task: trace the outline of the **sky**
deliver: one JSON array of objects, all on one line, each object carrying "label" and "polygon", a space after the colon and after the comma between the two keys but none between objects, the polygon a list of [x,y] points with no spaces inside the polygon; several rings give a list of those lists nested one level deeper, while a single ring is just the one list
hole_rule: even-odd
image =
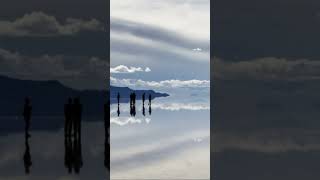
[{"label": "sky", "polygon": [[128,0],[120,1],[112,0],[110,3],[111,10],[110,47],[111,64],[110,68],[112,85],[125,86],[142,89],[145,88],[171,88],[176,86],[183,87],[193,87],[204,86],[209,87],[210,73],[210,6],[210,0],[190,1],[172,0],[168,1]]},{"label": "sky", "polygon": [[320,127],[319,120],[319,68],[320,56],[318,47],[320,22],[319,16],[320,2],[313,0],[300,1],[296,0],[216,0],[212,2],[211,51],[211,78],[213,93],[211,97],[211,138],[211,151],[214,155],[211,165],[211,171],[215,179],[224,180],[230,179],[249,180],[282,180],[319,179],[320,175],[316,169],[320,157],[318,132]]},{"label": "sky", "polygon": [[[67,86],[78,89],[105,89],[109,63],[109,27],[106,26],[109,19],[109,3],[106,1],[98,0],[88,1],[82,0],[78,1],[72,0],[67,2],[62,0],[48,1],[33,0],[26,2],[4,0],[0,10],[0,75],[21,79],[44,80],[57,80]],[[70,8],[76,4],[77,8]],[[19,3],[19,8],[16,7]]]}]

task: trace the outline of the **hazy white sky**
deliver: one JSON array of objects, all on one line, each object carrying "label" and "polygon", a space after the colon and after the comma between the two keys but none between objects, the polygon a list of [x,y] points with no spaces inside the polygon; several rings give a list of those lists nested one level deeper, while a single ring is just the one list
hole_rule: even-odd
[{"label": "hazy white sky", "polygon": [[[209,80],[210,70],[209,66],[210,60],[210,0],[200,0],[196,1],[190,0],[169,0],[161,1],[157,0],[153,1],[145,0],[127,0],[121,1],[111,0],[111,48],[111,69],[122,69],[121,73],[111,73],[112,78],[121,79],[137,79],[145,81],[155,81],[157,82],[171,80],[179,80],[189,82],[193,82],[189,80]],[[135,69],[141,69],[138,71],[131,71]],[[122,81],[112,81],[115,82],[124,82]],[[149,67],[148,71],[144,70]],[[129,71],[126,73],[122,70]]]}]

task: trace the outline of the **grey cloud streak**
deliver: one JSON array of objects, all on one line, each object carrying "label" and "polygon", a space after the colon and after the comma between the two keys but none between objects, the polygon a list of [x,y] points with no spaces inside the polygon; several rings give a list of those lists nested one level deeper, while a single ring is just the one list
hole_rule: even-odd
[{"label": "grey cloud streak", "polygon": [[111,26],[110,24],[111,31],[118,32],[127,33],[140,38],[158,41],[170,44],[174,44],[175,46],[179,46],[181,47],[190,49],[199,48],[203,49],[205,51],[209,51],[209,40],[198,40],[194,39],[191,37],[184,37],[179,34],[176,32],[172,31],[159,27],[141,23],[115,18],[111,18]]},{"label": "grey cloud streak", "polygon": [[109,67],[109,63],[107,60],[96,57],[73,57],[61,55],[57,55],[53,56],[45,55],[35,57],[31,56],[26,56],[18,53],[0,49],[0,73],[14,78],[30,79],[35,80],[49,80],[53,79],[58,80],[63,83],[74,88],[85,89],[95,89],[104,88],[106,81],[106,77],[105,77]]},{"label": "grey cloud streak", "polygon": [[266,129],[258,131],[236,132],[230,132],[220,131],[214,132],[211,136],[213,139],[213,147],[211,151],[218,152],[222,152],[228,150],[234,150],[251,151],[263,153],[285,153],[291,151],[305,152],[314,151],[320,151],[320,142],[319,138],[320,134],[317,130],[304,129],[290,128],[275,128],[271,129]]},{"label": "grey cloud streak", "polygon": [[221,79],[264,79],[287,80],[316,79],[320,79],[320,61],[315,60],[301,59],[291,60],[284,58],[268,57],[264,57],[246,61],[247,60],[234,62],[226,61],[222,59],[218,58],[213,58],[213,72],[214,78]]},{"label": "grey cloud streak", "polygon": [[104,31],[105,27],[101,22],[95,19],[85,20],[73,18],[66,18],[64,22],[60,22],[53,16],[47,14],[43,12],[32,12],[26,14],[23,16],[12,21],[0,21],[0,36],[46,36],[69,35],[74,35],[81,32],[95,32]]}]

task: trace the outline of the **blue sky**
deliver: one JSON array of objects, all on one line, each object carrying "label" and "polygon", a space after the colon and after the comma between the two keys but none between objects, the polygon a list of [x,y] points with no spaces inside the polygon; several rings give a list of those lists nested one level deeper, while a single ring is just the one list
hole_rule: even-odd
[{"label": "blue sky", "polygon": [[[110,35],[111,39],[110,43],[111,57],[110,67],[111,71],[111,83],[114,85],[129,86],[134,84],[135,80],[139,80],[141,86],[154,87],[162,86],[171,87],[175,85],[182,86],[196,87],[201,86],[209,86],[210,70],[210,0],[192,1],[180,1],[176,0],[164,1],[131,0],[119,1],[112,0],[111,3],[111,31]],[[122,79],[131,79],[130,82]]]}]

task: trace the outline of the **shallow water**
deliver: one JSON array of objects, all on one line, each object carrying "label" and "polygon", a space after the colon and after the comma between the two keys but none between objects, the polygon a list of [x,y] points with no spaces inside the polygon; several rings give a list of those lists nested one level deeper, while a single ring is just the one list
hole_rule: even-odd
[{"label": "shallow water", "polygon": [[146,102],[146,115],[142,116],[142,104],[139,100],[136,107],[138,111],[136,117],[131,117],[129,111],[129,104],[120,104],[120,116],[117,118],[117,104],[111,105],[111,178],[116,179],[208,179],[210,175],[210,117],[209,102],[208,98],[193,96],[189,93],[182,94],[178,94],[173,94],[169,97],[155,99],[152,103],[152,114],[148,115],[148,106]]},{"label": "shallow water", "polygon": [[[165,179],[202,179],[209,178],[210,161],[209,136],[210,132],[209,103],[208,98],[186,93],[153,100],[152,105],[152,115],[148,114],[148,106],[146,102],[146,115],[142,116],[142,108],[141,101],[137,101],[137,113],[135,117],[129,116],[129,104],[120,104],[121,115],[117,118],[117,105],[112,104],[110,116],[111,122],[111,179],[148,179],[152,178]],[[104,166],[104,144],[105,140],[104,123],[102,119],[85,117],[82,124],[82,148],[83,166],[79,174],[69,174],[64,164],[65,153],[64,134],[64,117],[33,117],[31,127],[31,138],[28,140],[32,164],[29,175],[25,174],[23,157],[26,150],[24,132],[24,121],[18,117],[0,117],[2,122],[8,121],[7,125],[1,127],[0,144],[0,179],[65,179],[108,179],[110,173]]]}]

